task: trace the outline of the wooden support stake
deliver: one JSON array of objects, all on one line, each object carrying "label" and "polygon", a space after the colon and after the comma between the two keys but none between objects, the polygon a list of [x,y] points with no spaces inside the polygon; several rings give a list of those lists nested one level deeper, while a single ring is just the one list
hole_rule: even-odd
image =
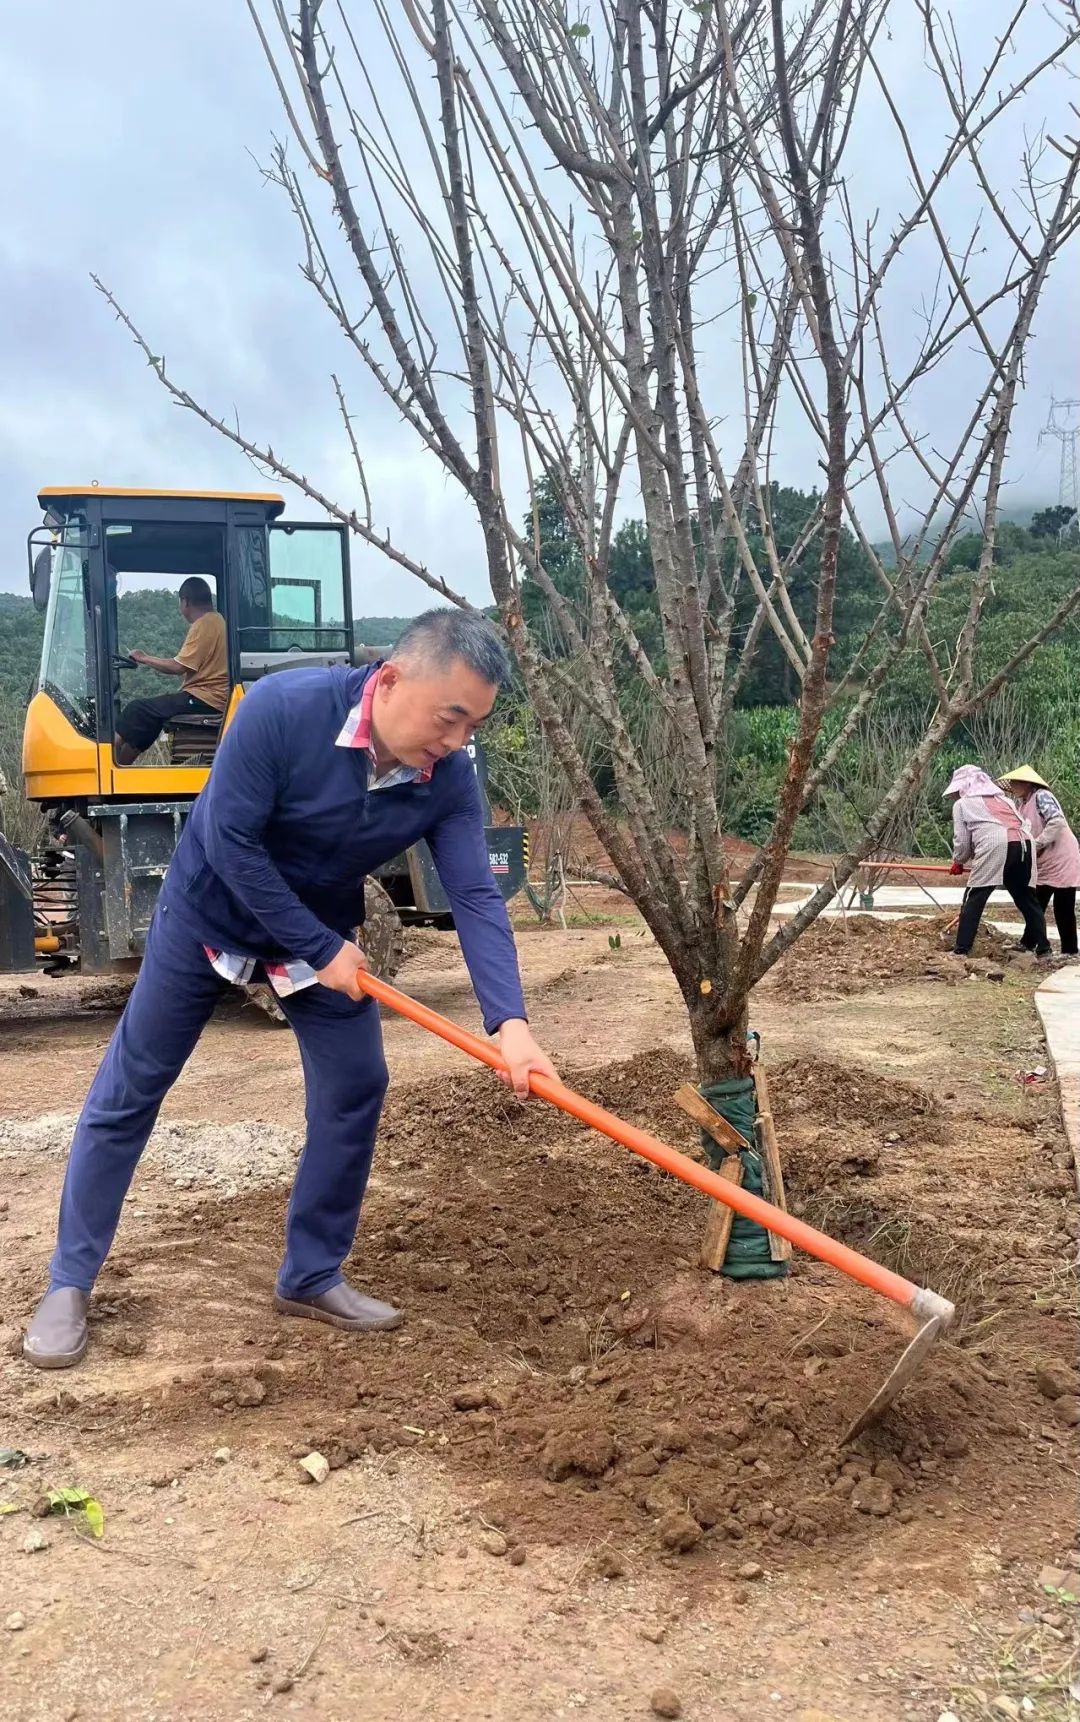
[{"label": "wooden support stake", "polygon": [[690,1084],[684,1084],[674,1096],[676,1104],[720,1146],[728,1150],[752,1147],[751,1143],[704,1099],[702,1095]]},{"label": "wooden support stake", "polygon": [[[702,1266],[716,1273],[722,1268],[728,1247],[735,1214],[733,1209],[716,1200],[707,1221],[701,1245],[700,1258]],[[743,1167],[738,1154],[725,1157],[718,1169],[718,1175],[737,1185],[741,1185],[743,1181]]]},{"label": "wooden support stake", "polygon": [[[786,1212],[787,1206],[779,1148],[772,1114],[767,1074],[759,1061],[754,1067],[754,1079],[758,1113],[756,1124],[757,1143],[764,1167],[766,1182],[766,1196],[773,1204]],[[768,1235],[771,1260],[777,1261],[789,1260],[792,1254],[792,1247],[789,1241],[770,1231]]]}]

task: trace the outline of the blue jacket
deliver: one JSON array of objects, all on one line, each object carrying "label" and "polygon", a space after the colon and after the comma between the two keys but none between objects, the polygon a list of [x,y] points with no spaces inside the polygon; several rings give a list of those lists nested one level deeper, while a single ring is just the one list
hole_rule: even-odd
[{"label": "blue jacket", "polygon": [[262,678],[243,698],[217,751],[208,783],[195,802],[161,890],[171,914],[208,946],[262,959],[295,958],[323,968],[364,918],[364,879],[376,866],[425,838],[451,906],[461,946],[488,1033],[525,1012],[515,947],[506,908],[490,870],[482,807],[473,766],[465,751],[455,752],[436,766],[430,779],[368,793],[369,758],[365,749],[334,745],[349,711],[358,701],[369,670],[338,666],[290,670]]}]

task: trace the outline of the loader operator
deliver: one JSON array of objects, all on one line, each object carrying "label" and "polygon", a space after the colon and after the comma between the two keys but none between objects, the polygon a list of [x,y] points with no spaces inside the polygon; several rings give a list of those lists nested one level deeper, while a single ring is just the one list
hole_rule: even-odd
[{"label": "loader operator", "polygon": [[357,986],[357,972],[367,966],[353,931],[362,920],[364,875],[422,838],[427,841],[448,898],[486,1030],[497,1037],[515,1093],[525,1098],[531,1073],[555,1074],[528,1028],[510,919],[490,870],[479,790],[465,744],[489,712],[509,666],[502,644],[484,618],[443,608],[412,621],[388,661],[373,666],[296,669],[262,678],[240,703],[176,849],[149,930],[140,974],[78,1120],[66,1174],[48,1288],[24,1336],[24,1355],[39,1368],[75,1365],[86,1351],[89,1296],[115,1234],[125,1195],[164,1098],[192,1052],[221,994],[258,971],[274,988],[300,1046],[306,1089],[307,1135],[287,1209],[285,1251],[273,1301],[279,1312],[355,1331],[399,1326],[402,1312],[351,1286],[341,1271],[354,1241],[387,1080],[377,1005]]},{"label": "loader operator", "polygon": [[213,597],[208,583],[199,576],[190,576],[179,587],[179,609],[188,629],[184,642],[174,657],[159,657],[135,649],[129,654],[135,663],[166,675],[183,677],[179,693],[136,699],[124,706],[119,715],[113,749],[116,765],[130,766],[155,742],[170,718],[187,715],[222,715],[228,705],[230,690],[225,619],[213,608]]}]

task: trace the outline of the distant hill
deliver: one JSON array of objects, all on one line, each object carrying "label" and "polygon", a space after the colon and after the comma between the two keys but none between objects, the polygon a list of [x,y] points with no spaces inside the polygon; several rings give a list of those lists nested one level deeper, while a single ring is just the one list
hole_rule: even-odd
[{"label": "distant hill", "polygon": [[0,592],[0,701],[23,700],[39,666],[43,631],[43,617],[36,612],[29,597]]},{"label": "distant hill", "polygon": [[356,619],[354,625],[357,642],[366,646],[375,648],[392,647],[401,635],[411,618],[393,617],[361,617]]},{"label": "distant hill", "polygon": [[[1013,504],[1001,518],[1000,524],[1030,530],[1037,516],[1044,514],[1053,507],[1044,501],[1025,505]],[[890,539],[872,544],[872,548],[886,571],[896,567],[896,552]],[[956,536],[981,535],[983,527],[982,516],[972,512],[965,516]],[[927,554],[944,528],[944,519],[932,523],[926,535]],[[913,533],[914,529],[909,527],[905,529]],[[923,526],[920,520],[918,530]]]}]

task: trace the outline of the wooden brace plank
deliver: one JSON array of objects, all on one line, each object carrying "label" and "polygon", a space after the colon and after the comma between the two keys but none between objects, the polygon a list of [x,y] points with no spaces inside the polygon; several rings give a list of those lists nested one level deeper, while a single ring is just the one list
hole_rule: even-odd
[{"label": "wooden brace plank", "polygon": [[733,1126],[715,1110],[691,1084],[685,1084],[677,1092],[673,1099],[683,1112],[708,1133],[714,1142],[728,1150],[752,1147],[751,1143]]},{"label": "wooden brace plank", "polygon": [[[778,1142],[771,1108],[767,1074],[759,1062],[754,1067],[754,1079],[758,1110],[756,1125],[757,1143],[764,1167],[767,1199],[786,1212],[787,1204]],[[775,1261],[789,1260],[792,1254],[792,1247],[789,1241],[769,1231],[770,1258]]]},{"label": "wooden brace plank", "polygon": [[[701,1245],[700,1258],[702,1266],[715,1272],[721,1270],[728,1248],[735,1211],[720,1201],[714,1201],[706,1225]],[[743,1167],[738,1154],[725,1157],[718,1170],[718,1175],[741,1187],[743,1180]]]}]

